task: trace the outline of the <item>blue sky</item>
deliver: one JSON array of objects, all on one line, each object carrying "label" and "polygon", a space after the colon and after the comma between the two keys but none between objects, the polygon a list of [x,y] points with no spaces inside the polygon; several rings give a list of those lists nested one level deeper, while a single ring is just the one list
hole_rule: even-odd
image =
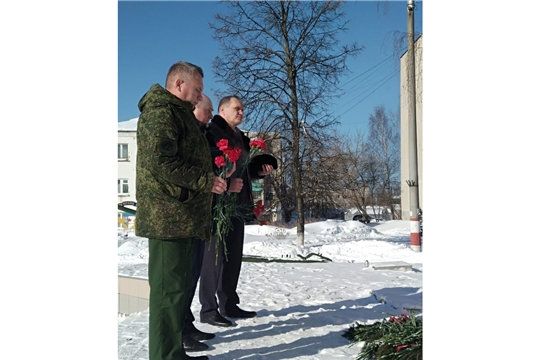
[{"label": "blue sky", "polygon": [[[188,61],[201,66],[205,72],[204,82],[205,92],[211,97],[215,108],[219,100],[213,94],[213,90],[224,88],[214,76],[211,64],[213,59],[219,55],[219,43],[213,39],[208,23],[212,22],[216,13],[226,11],[225,3],[213,1],[171,1],[159,2],[119,1],[118,6],[118,121],[124,121],[139,116],[138,101],[153,83],[163,84],[168,68],[175,62],[181,60]],[[342,35],[342,43],[356,41],[366,48],[355,58],[349,58],[347,63],[350,73],[343,76],[341,82],[346,93],[333,106],[335,114],[340,115],[340,131],[344,133],[359,129],[366,131],[369,117],[375,106],[383,105],[389,110],[397,112],[399,105],[399,56],[394,55],[393,31],[407,32],[406,1],[389,1],[386,14],[381,4],[377,10],[377,1],[348,1],[344,10],[349,21],[348,32]],[[416,3],[415,20],[415,31],[422,34],[422,1]],[[403,51],[408,46],[405,41]]]}]

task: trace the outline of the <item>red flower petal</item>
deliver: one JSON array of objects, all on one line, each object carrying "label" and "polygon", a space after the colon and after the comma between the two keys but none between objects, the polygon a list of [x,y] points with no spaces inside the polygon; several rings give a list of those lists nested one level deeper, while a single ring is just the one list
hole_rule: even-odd
[{"label": "red flower petal", "polygon": [[234,148],[232,149],[228,149],[226,153],[227,156],[231,162],[236,162],[239,158],[241,154],[241,150],[238,148]]},{"label": "red flower petal", "polygon": [[216,145],[219,149],[223,151],[224,150],[228,148],[228,140],[226,139],[220,139],[216,144]]},{"label": "red flower petal", "polygon": [[226,163],[224,157],[222,156],[218,156],[214,159],[214,164],[215,162],[216,166],[221,167],[225,166]]}]

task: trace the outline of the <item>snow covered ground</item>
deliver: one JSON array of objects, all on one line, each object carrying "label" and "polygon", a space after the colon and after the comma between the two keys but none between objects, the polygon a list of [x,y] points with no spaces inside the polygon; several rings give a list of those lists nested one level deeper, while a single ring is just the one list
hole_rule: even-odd
[{"label": "snow covered ground", "polygon": [[[329,262],[303,263],[262,262],[243,262],[238,291],[243,309],[257,311],[258,316],[250,319],[233,319],[234,327],[221,328],[197,322],[200,306],[196,295],[192,308],[197,319],[195,325],[203,331],[216,333],[216,337],[206,342],[210,347],[207,351],[190,355],[206,354],[211,358],[230,359],[354,359],[360,350],[360,345],[351,346],[341,334],[355,322],[374,322],[391,315],[399,315],[410,309],[422,310],[422,253],[410,250],[409,221],[395,221],[365,224],[355,221],[329,220],[305,225],[305,246],[296,247],[296,229],[285,229],[268,226],[251,225],[246,227],[244,254],[274,259],[298,259],[311,253],[319,254],[333,261]],[[118,360],[148,360],[148,310],[142,312],[118,319]],[[121,275],[147,277],[147,238],[137,237],[131,232],[118,235],[118,270]],[[389,262],[406,263],[411,265],[411,270],[375,270],[374,266]],[[310,260],[321,259],[313,255]]]}]

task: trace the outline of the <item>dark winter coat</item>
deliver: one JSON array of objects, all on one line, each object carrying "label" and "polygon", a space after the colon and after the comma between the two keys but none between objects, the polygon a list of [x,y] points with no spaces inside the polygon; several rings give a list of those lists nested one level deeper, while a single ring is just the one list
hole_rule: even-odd
[{"label": "dark winter coat", "polygon": [[193,114],[193,107],[191,103],[183,101],[156,83],[142,98],[139,103],[140,115],[137,128],[137,147],[136,182],[137,202],[136,235],[156,239],[172,239],[194,237],[209,240],[211,236],[212,216],[212,195],[211,190],[215,179],[209,145],[200,129],[200,124]]},{"label": "dark winter coat", "polygon": [[[223,139],[227,139],[230,147],[237,147],[242,149],[242,155],[236,164],[236,170],[228,180],[240,177],[241,170],[245,161],[248,161],[250,148],[249,144],[250,140],[244,133],[237,129],[236,133],[221,116],[215,115],[209,124],[206,134],[209,143],[214,153],[217,148],[216,143]],[[255,219],[253,211],[253,199],[251,185],[251,180],[258,179],[265,177],[258,176],[258,171],[262,170],[261,166],[257,167],[249,163],[247,169],[242,173],[243,185],[242,190],[237,195],[237,204],[243,212],[244,221],[248,222]]]}]

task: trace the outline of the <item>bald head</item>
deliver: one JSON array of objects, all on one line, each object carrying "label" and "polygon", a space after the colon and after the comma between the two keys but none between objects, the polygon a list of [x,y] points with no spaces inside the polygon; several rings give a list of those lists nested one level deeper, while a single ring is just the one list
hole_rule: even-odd
[{"label": "bald head", "polygon": [[204,124],[208,125],[209,121],[212,119],[213,115],[213,106],[211,100],[204,94],[202,94],[202,100],[198,102],[194,110],[194,114],[198,121],[199,121]]}]

